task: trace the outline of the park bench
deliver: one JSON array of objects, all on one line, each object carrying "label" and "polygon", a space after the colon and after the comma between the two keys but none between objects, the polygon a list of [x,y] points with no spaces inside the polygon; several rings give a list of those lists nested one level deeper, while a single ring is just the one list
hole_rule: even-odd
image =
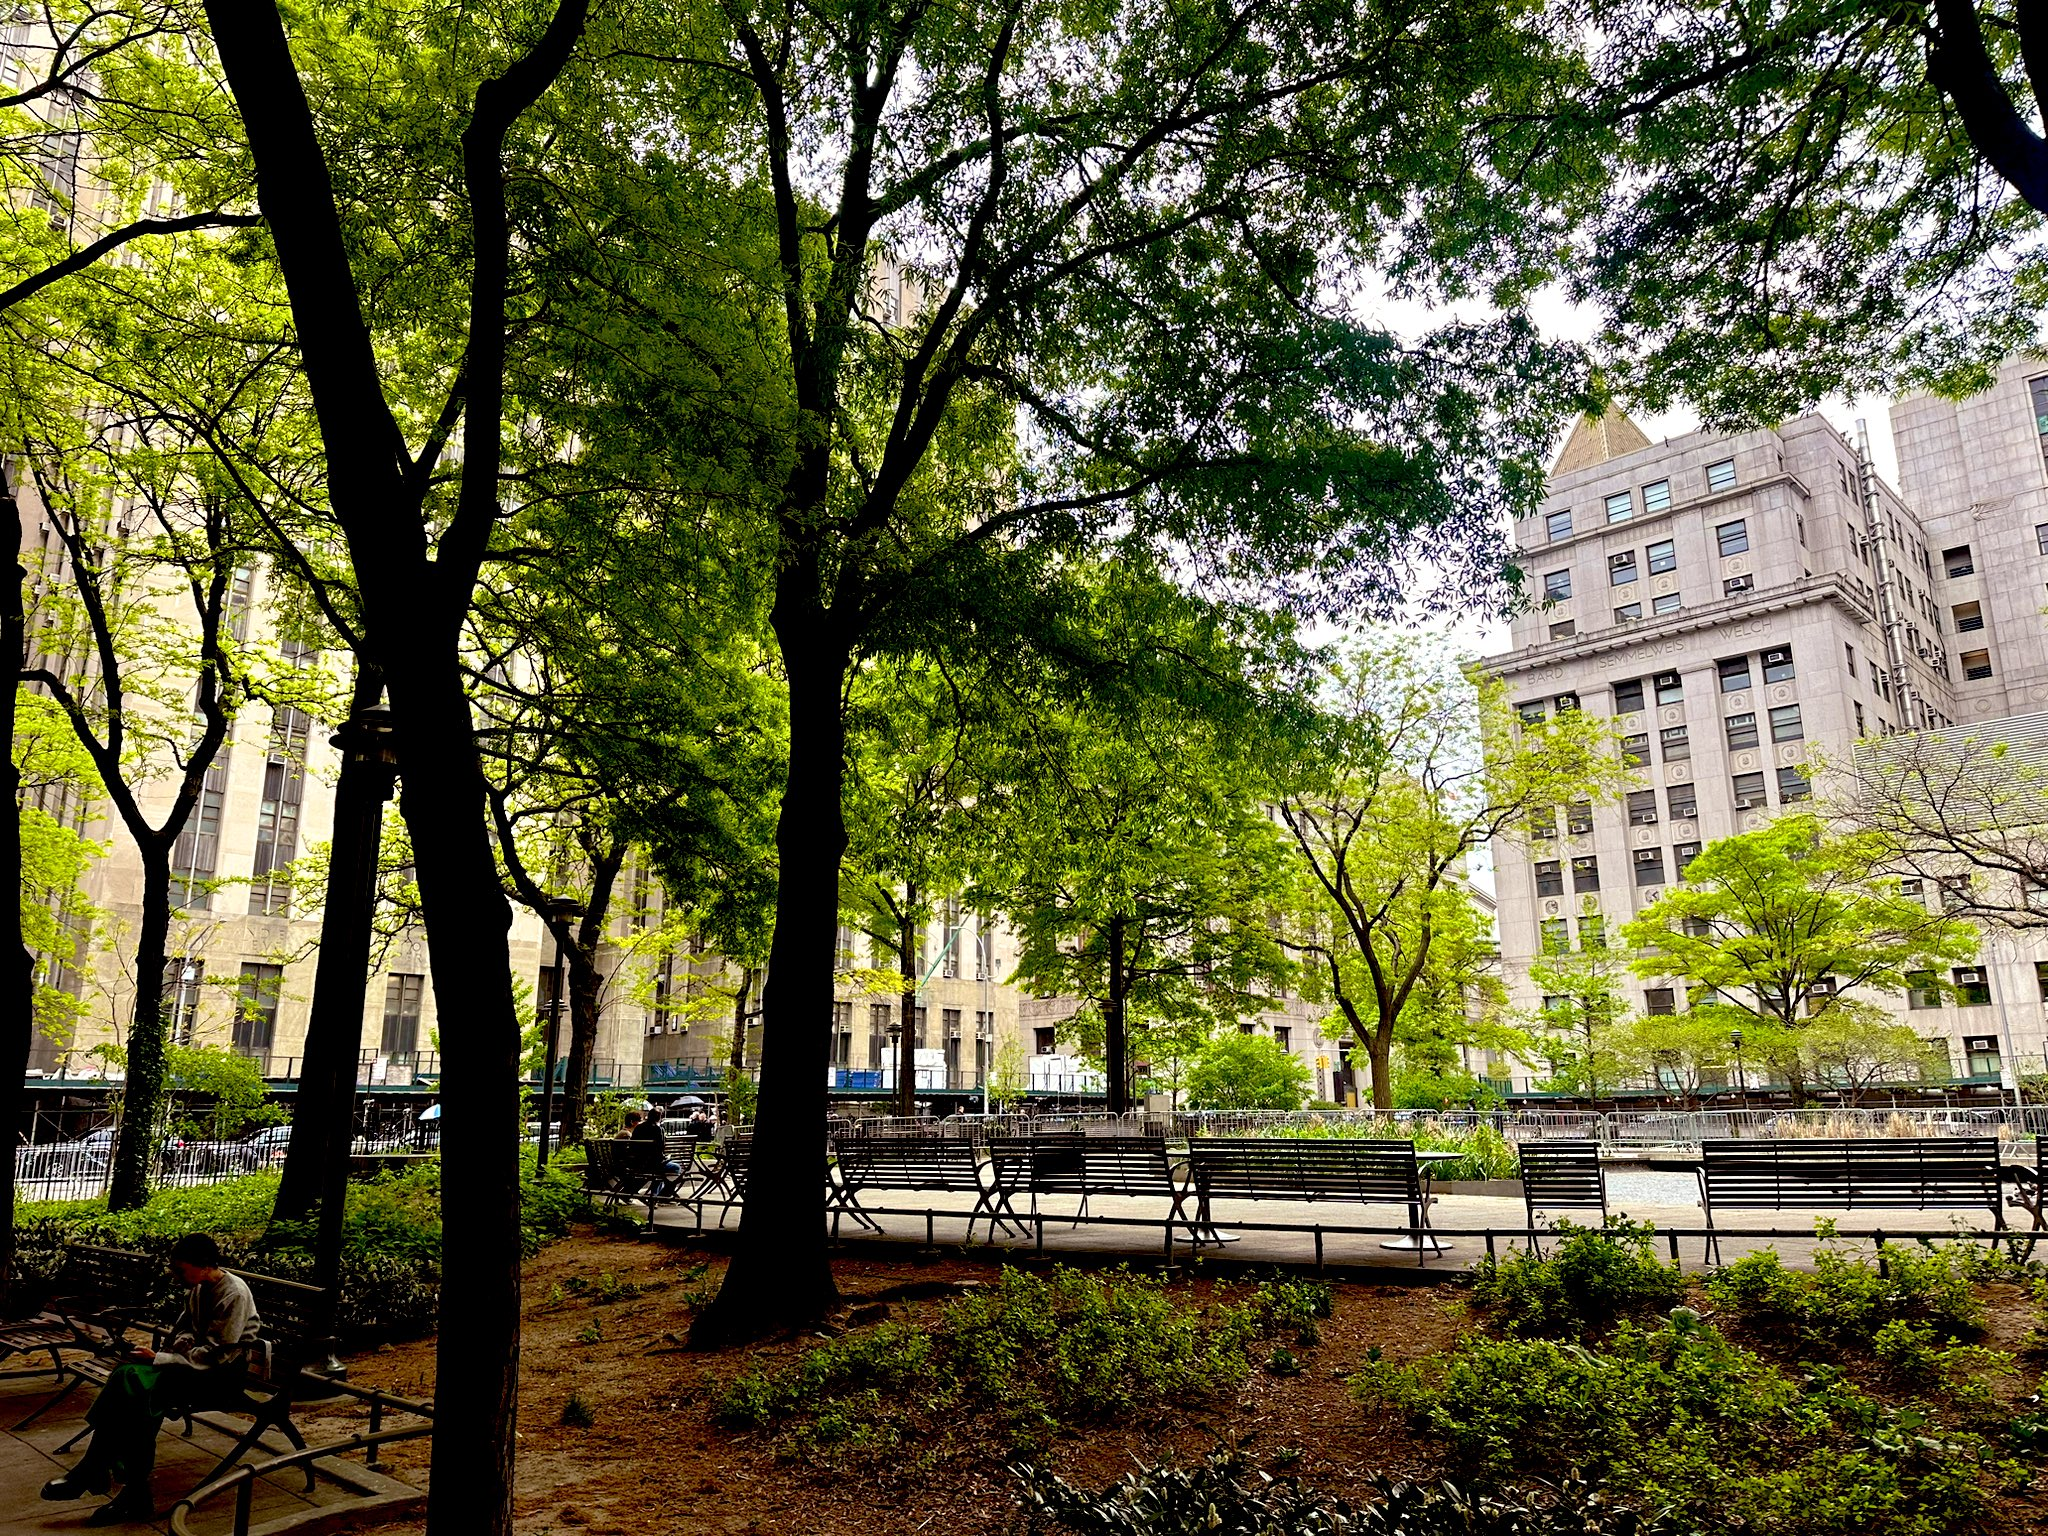
[{"label": "park bench", "polygon": [[1079,1196],[1074,1225],[1089,1214],[1090,1198],[1105,1195],[1169,1200],[1169,1224],[1189,1225],[1191,1240],[1196,1236],[1185,1211],[1191,1189],[1164,1139],[1151,1137],[1094,1137],[1079,1133],[1055,1134],[990,1142],[994,1208],[1015,1220],[1014,1196],[1028,1192],[1034,1219],[1041,1199],[1047,1196]]},{"label": "park bench", "polygon": [[[246,1373],[203,1384],[201,1393],[182,1407],[183,1435],[193,1436],[195,1415],[214,1412],[250,1416],[251,1424],[198,1484],[208,1484],[258,1446],[267,1430],[279,1430],[296,1452],[306,1450],[306,1442],[290,1417],[295,1402],[329,1394],[326,1380],[308,1368],[325,1361],[332,1344],[333,1295],[330,1290],[272,1276],[234,1270],[250,1287],[259,1321],[259,1336],[252,1344]],[[90,1354],[63,1362],[59,1389],[16,1426],[24,1429],[81,1385],[103,1386],[124,1357],[126,1328],[138,1325],[127,1313],[138,1308],[107,1315],[116,1324],[107,1342]],[[163,1262],[150,1256],[121,1253],[119,1265],[97,1256],[87,1262],[103,1276],[125,1273],[133,1284],[139,1272],[126,1261],[147,1260],[152,1277],[166,1279]],[[152,1320],[152,1344],[161,1345],[171,1329]],[[65,1455],[90,1429],[83,1427],[56,1452]],[[309,1463],[303,1469],[308,1493],[316,1483]],[[178,1290],[173,1282],[161,1289],[174,1302]],[[163,1311],[162,1299],[148,1310]]]},{"label": "park bench", "polygon": [[1406,1205],[1420,1263],[1435,1245],[1426,1238],[1431,1203],[1428,1170],[1418,1161],[1413,1141],[1283,1138],[1197,1138],[1189,1142],[1191,1177],[1198,1204],[1196,1225],[1213,1240],[1216,1232],[1210,1206],[1217,1198]]},{"label": "park bench", "polygon": [[[2001,1167],[2001,1174],[2014,1188],[2008,1199],[2010,1204],[2029,1213],[2032,1218],[2033,1230],[2039,1232],[2048,1222],[2048,1200],[2044,1200],[2044,1192],[2048,1192],[2048,1135],[2037,1135],[2034,1140],[2034,1163],[2030,1166],[2024,1162],[2008,1162]],[[2026,1245],[2030,1257],[2034,1240],[2030,1238]]]},{"label": "park bench", "polygon": [[971,1242],[974,1223],[986,1214],[992,1236],[998,1223],[995,1182],[987,1177],[978,1146],[967,1140],[884,1136],[841,1138],[836,1149],[836,1206],[877,1231],[881,1227],[860,1208],[859,1197],[864,1190],[877,1189],[972,1194],[976,1198],[966,1233]]},{"label": "park bench", "polygon": [[1987,1209],[1999,1229],[2005,1229],[1998,1141],[1992,1137],[1874,1138],[1864,1139],[1704,1139],[1698,1175],[1708,1233],[1705,1252],[1718,1262],[1718,1238],[1713,1233],[1716,1209],[1768,1209],[1913,1210]]},{"label": "park bench", "polygon": [[1540,1245],[1536,1235],[1539,1215],[1566,1209],[1597,1210],[1604,1228],[1608,1212],[1604,1171],[1599,1144],[1581,1141],[1533,1142],[1521,1144],[1518,1154],[1530,1232],[1530,1250],[1540,1257]]},{"label": "park bench", "polygon": [[715,1193],[721,1197],[722,1205],[719,1224],[722,1228],[732,1206],[743,1201],[751,1155],[753,1131],[736,1129],[716,1143],[712,1156],[705,1163],[697,1165],[697,1183],[691,1190],[678,1196],[680,1202],[698,1206],[701,1219],[701,1208]]},{"label": "park bench", "polygon": [[[123,1348],[126,1330],[158,1311],[174,1284],[164,1262],[156,1256],[94,1245],[70,1244],[64,1251],[49,1307],[0,1330],[0,1358],[16,1354],[50,1353],[50,1371],[63,1378],[66,1349],[93,1355]],[[10,1377],[45,1374],[40,1365],[33,1370],[7,1372]]]}]

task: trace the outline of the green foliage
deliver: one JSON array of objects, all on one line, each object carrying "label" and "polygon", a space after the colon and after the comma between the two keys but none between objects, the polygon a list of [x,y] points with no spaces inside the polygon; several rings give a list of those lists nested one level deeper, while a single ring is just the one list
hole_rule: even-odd
[{"label": "green foliage", "polygon": [[1195,1109],[1242,1110],[1297,1110],[1306,1102],[1313,1077],[1308,1066],[1270,1036],[1227,1029],[1214,1035],[1204,1044],[1186,1085],[1188,1105]]},{"label": "green foliage", "polygon": [[1602,1349],[1545,1339],[1468,1337],[1454,1353],[1418,1367],[1370,1366],[1354,1377],[1353,1390],[1364,1403],[1404,1411],[1420,1429],[1447,1444],[1459,1473],[1484,1478],[1583,1476],[1605,1480],[1621,1500],[1637,1509],[1671,1509],[1682,1526],[1800,1536],[1929,1536],[1960,1530],[1982,1510],[1994,1478],[2010,1474],[1985,1436],[1927,1404],[1888,1405],[1847,1383],[1838,1370],[1815,1368],[1796,1378],[1731,1343],[1683,1309],[1655,1330],[1624,1321]]},{"label": "green foliage", "polygon": [[1563,1220],[1556,1225],[1557,1236],[1550,1255],[1541,1259],[1526,1251],[1482,1259],[1475,1271],[1473,1300],[1501,1330],[1513,1335],[1574,1338],[1608,1327],[1625,1316],[1672,1306],[1684,1295],[1684,1281],[1677,1266],[1661,1263],[1654,1254],[1654,1228],[1610,1215],[1604,1228],[1585,1228]]},{"label": "green foliage", "polygon": [[1816,1248],[1811,1272],[1790,1270],[1769,1250],[1747,1255],[1709,1278],[1706,1289],[1716,1303],[1755,1326],[1793,1329],[1806,1344],[1855,1342],[1869,1344],[1885,1326],[1897,1323],[1928,1324],[1955,1336],[1972,1337],[1982,1328],[1985,1313],[1971,1285],[1971,1256],[1960,1251],[1964,1245],[1936,1248],[1887,1245],[1883,1274],[1870,1258],[1827,1242]]},{"label": "green foliage", "polygon": [[1139,1469],[1099,1493],[1080,1490],[1038,1467],[1013,1468],[1022,1483],[1029,1531],[1063,1530],[1090,1536],[1422,1536],[1659,1536],[1676,1529],[1657,1515],[1645,1518],[1617,1505],[1608,1493],[1574,1476],[1536,1493],[1466,1487],[1450,1483],[1416,1485],[1374,1477],[1375,1501],[1363,1511],[1314,1493],[1292,1478],[1278,1478],[1252,1468],[1233,1452],[1216,1452],[1194,1467],[1157,1466]]},{"label": "green foliage", "polygon": [[102,793],[99,775],[63,714],[50,698],[22,687],[15,696],[13,754],[22,792],[19,807],[21,854],[20,940],[36,959],[35,1007],[36,1027],[46,1038],[68,1046],[82,1005],[81,999],[54,985],[56,963],[73,961],[81,938],[89,939],[102,915],[80,888],[91,862],[105,853],[107,845],[90,839],[34,803],[37,792],[61,788],[75,796],[81,822],[89,818],[95,797]]},{"label": "green foliage", "polygon": [[714,1402],[713,1420],[728,1430],[772,1430],[783,1456],[842,1467],[873,1462],[871,1470],[905,1474],[931,1466],[959,1449],[960,1436],[982,1424],[1016,1451],[1039,1451],[1058,1435],[1095,1423],[1149,1421],[1226,1395],[1250,1373],[1252,1345],[1264,1334],[1291,1329],[1299,1345],[1328,1307],[1328,1289],[1272,1281],[1243,1303],[1216,1302],[1204,1311],[1182,1306],[1156,1281],[1122,1271],[1096,1274],[1061,1267],[1042,1277],[1007,1267],[995,1285],[952,1301],[929,1323],[886,1322],[809,1350],[793,1367],[737,1377]]},{"label": "green foliage", "polygon": [[245,1055],[219,1046],[171,1046],[167,1050],[166,1080],[169,1087],[183,1094],[204,1096],[207,1105],[172,1121],[172,1131],[187,1138],[206,1140],[235,1140],[262,1126],[284,1123],[287,1115],[271,1098],[257,1063]]},{"label": "green foliage", "polygon": [[1513,1179],[1519,1175],[1519,1163],[1514,1144],[1500,1131],[1486,1124],[1454,1129],[1429,1124],[1335,1119],[1326,1121],[1272,1127],[1262,1134],[1307,1139],[1411,1139],[1419,1150],[1458,1152],[1459,1158],[1432,1164],[1432,1176],[1436,1181]]},{"label": "green foliage", "polygon": [[594,1427],[596,1420],[595,1411],[579,1393],[572,1392],[565,1401],[560,1417],[560,1423],[566,1427],[585,1429]]}]

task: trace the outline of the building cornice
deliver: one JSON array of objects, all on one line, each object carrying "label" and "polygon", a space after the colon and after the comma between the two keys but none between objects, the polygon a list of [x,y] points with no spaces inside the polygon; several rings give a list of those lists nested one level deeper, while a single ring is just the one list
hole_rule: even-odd
[{"label": "building cornice", "polygon": [[1477,666],[1483,674],[1504,679],[1569,660],[1626,650],[1650,643],[1723,628],[1731,624],[1818,603],[1834,602],[1864,626],[1876,624],[1876,614],[1842,574],[1824,573],[1737,598],[1722,598],[1703,608],[1617,625],[1499,656],[1482,658]]}]

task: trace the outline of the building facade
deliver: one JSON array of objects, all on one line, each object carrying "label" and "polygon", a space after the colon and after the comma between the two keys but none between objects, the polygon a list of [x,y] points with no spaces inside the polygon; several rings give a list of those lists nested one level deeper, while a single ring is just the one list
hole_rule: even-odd
[{"label": "building facade", "polygon": [[[1654,445],[1621,415],[1580,423],[1561,452],[1542,505],[1517,530],[1517,547],[1540,603],[1513,620],[1510,650],[1485,662],[1526,720],[1574,708],[1611,718],[1640,779],[1620,803],[1565,806],[1554,835],[1494,846],[1503,967],[1514,1004],[1535,1008],[1527,964],[1547,948],[1583,946],[1662,895],[1707,842],[1751,829],[1812,797],[1815,775],[1848,761],[1858,739],[1995,720],[2048,708],[2048,459],[2048,362],[2009,366],[1993,391],[1964,403],[1911,399],[1893,409],[1901,490],[1879,481],[1859,446],[1817,415],[1739,434],[1694,433]],[[1991,934],[1979,965],[1957,970],[1953,999],[1891,999],[1900,1018],[1947,1051],[1955,1075],[1990,1080],[2044,1068],[2048,942]],[[1639,1011],[1682,1008],[1682,993],[1653,979],[1640,984]]]}]

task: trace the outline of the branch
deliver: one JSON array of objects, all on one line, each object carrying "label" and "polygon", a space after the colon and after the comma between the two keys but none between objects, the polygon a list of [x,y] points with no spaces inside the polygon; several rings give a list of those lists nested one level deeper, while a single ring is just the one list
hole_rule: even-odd
[{"label": "branch", "polygon": [[144,218],[112,231],[47,268],[0,291],[0,314],[59,280],[89,267],[103,256],[134,239],[150,235],[173,234],[199,229],[249,227],[263,223],[261,213],[237,214],[216,211],[168,219]]}]

